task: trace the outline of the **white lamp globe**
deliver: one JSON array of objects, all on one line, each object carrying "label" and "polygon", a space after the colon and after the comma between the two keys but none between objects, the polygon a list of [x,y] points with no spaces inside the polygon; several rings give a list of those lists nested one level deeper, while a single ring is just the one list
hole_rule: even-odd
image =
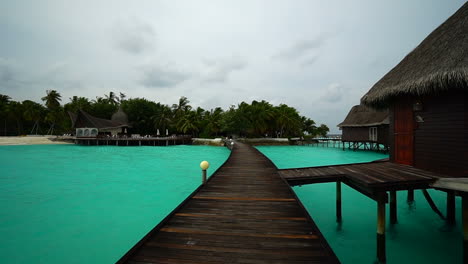
[{"label": "white lamp globe", "polygon": [[205,161],[202,161],[200,164],[200,168],[203,170],[207,170],[209,167],[209,162]]}]

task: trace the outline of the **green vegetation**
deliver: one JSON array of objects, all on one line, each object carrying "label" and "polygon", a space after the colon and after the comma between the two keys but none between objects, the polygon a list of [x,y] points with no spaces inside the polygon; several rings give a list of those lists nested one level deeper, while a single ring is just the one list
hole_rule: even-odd
[{"label": "green vegetation", "polygon": [[47,134],[54,134],[73,133],[68,112],[76,113],[79,108],[99,118],[110,119],[120,106],[127,114],[132,127],[128,132],[133,133],[154,135],[158,129],[164,135],[167,128],[171,134],[190,134],[197,137],[210,137],[236,135],[243,137],[293,137],[306,135],[311,136],[324,136],[330,129],[325,125],[316,126],[315,122],[311,119],[300,115],[296,109],[284,104],[275,106],[265,101],[242,102],[236,106],[234,105],[225,111],[219,107],[208,110],[199,107],[195,108],[190,105],[190,101],[185,97],[181,97],[177,103],[170,106],[142,98],[126,98],[125,94],[117,95],[113,92],[93,100],[84,97],[74,96],[70,98],[68,103],[61,105],[62,97],[56,90],[48,90],[42,99],[44,105],[28,100],[21,102],[12,101],[9,96],[0,94],[0,135]]}]

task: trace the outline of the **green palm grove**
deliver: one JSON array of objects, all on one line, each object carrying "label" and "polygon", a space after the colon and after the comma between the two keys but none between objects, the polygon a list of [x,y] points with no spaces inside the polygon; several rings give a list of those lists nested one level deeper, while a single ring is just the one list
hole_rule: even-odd
[{"label": "green palm grove", "polygon": [[110,119],[120,106],[127,114],[132,127],[128,132],[146,135],[156,135],[159,130],[161,135],[165,135],[166,129],[171,134],[189,134],[196,137],[213,137],[235,135],[242,137],[279,137],[314,136],[325,136],[329,130],[326,125],[317,126],[313,120],[300,115],[296,109],[285,104],[275,106],[266,101],[254,101],[250,103],[242,102],[225,110],[219,107],[208,110],[199,107],[195,108],[190,105],[190,101],[185,97],[181,97],[177,103],[171,106],[141,98],[131,98],[127,99],[125,94],[118,95],[113,92],[92,100],[84,97],[72,96],[67,103],[61,106],[62,98],[60,93],[55,90],[48,90],[42,100],[44,105],[28,100],[21,102],[13,101],[9,96],[0,94],[0,135],[51,134],[73,133],[71,121],[67,112],[75,113],[81,109],[99,118]]}]

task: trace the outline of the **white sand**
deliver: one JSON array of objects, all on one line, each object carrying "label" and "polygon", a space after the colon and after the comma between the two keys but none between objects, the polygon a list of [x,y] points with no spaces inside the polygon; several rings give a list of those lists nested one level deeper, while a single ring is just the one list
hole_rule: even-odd
[{"label": "white sand", "polygon": [[70,143],[59,141],[54,141],[50,140],[56,138],[56,136],[18,136],[16,137],[0,137],[0,145],[31,145],[52,144],[70,144]]}]

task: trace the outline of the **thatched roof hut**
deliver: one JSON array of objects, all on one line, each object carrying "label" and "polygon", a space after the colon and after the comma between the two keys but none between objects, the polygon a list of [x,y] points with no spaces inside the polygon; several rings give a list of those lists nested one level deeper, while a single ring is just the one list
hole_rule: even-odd
[{"label": "thatched roof hut", "polygon": [[111,120],[115,122],[118,122],[124,124],[128,124],[128,118],[127,114],[123,111],[121,106],[119,106],[119,108],[117,112],[112,115]]},{"label": "thatched roof hut", "polygon": [[356,105],[353,106],[343,122],[337,125],[340,127],[366,127],[384,125],[388,125],[389,121],[388,114],[389,116],[388,110],[384,110],[380,111],[372,109],[363,105]]},{"label": "thatched roof hut", "polygon": [[128,123],[124,123],[117,121],[104,119],[95,117],[91,115],[80,109],[75,116],[75,119],[71,121],[74,125],[74,128],[81,128],[85,127],[102,129],[107,129],[124,128],[129,126]]},{"label": "thatched roof hut", "polygon": [[361,98],[361,102],[366,105],[378,108],[388,107],[393,98],[402,95],[412,95],[421,96],[430,94],[434,94],[451,89],[468,89],[468,1],[454,14],[446,21],[436,29],[425,39],[396,66],[381,79]]}]

